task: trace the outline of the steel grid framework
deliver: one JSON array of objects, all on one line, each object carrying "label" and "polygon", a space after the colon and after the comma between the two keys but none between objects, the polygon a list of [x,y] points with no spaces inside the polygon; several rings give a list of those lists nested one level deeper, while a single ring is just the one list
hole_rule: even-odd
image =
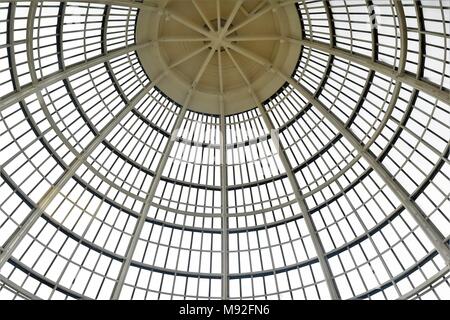
[{"label": "steel grid framework", "polygon": [[[287,1],[262,0],[252,7],[239,0],[230,18],[224,32],[231,34],[267,14],[277,14],[277,7],[296,4],[301,18],[302,38],[274,39],[302,44],[297,68],[292,75],[284,74],[259,56],[240,45],[240,41],[274,41],[271,36],[232,40],[224,52],[218,51],[219,89],[223,91],[221,60],[226,56],[232,61],[253,93],[248,77],[234,57],[240,55],[281,77],[287,83],[270,99],[262,102],[253,92],[256,108],[239,114],[225,116],[223,99],[219,97],[220,115],[201,114],[189,110],[189,103],[205,67],[201,67],[183,104],[179,106],[156,87],[165,74],[150,80],[140,65],[137,51],[155,43],[135,43],[135,26],[139,10],[157,10],[206,38],[204,29],[165,7],[169,1],[0,1],[0,75],[0,177],[0,298],[22,299],[450,299],[450,233],[450,6],[442,0]],[[210,51],[205,66],[213,59],[215,49]],[[190,61],[187,56],[170,67]]]}]

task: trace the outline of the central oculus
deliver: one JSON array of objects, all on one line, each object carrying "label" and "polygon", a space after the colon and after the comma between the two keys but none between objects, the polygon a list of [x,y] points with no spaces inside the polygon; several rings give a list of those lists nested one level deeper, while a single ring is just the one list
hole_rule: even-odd
[{"label": "central oculus", "polygon": [[136,51],[147,74],[153,79],[165,74],[157,86],[167,96],[179,104],[188,103],[188,109],[210,114],[221,114],[221,108],[226,115],[233,114],[251,109],[272,96],[283,86],[284,82],[273,70],[278,70],[289,76],[293,73],[300,55],[300,45],[299,40],[301,33],[299,13],[294,3],[282,4],[267,0],[171,0],[163,7],[139,10],[136,31],[136,43],[152,41],[150,45]]}]

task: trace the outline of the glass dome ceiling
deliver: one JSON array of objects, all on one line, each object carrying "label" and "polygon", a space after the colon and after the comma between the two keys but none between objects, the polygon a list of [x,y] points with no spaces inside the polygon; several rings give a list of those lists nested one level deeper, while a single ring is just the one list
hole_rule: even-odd
[{"label": "glass dome ceiling", "polygon": [[[0,299],[450,299],[450,4],[444,0],[265,0],[23,1],[0,1]],[[274,81],[264,89],[259,78]]]}]

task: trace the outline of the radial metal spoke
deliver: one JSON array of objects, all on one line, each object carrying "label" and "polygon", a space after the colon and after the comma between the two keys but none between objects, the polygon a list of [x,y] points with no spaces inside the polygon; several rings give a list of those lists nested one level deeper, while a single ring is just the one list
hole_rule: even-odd
[{"label": "radial metal spoke", "polygon": [[137,223],[134,230],[126,252],[125,258],[123,262],[110,299],[116,300],[120,298],[120,294],[123,288],[130,265],[143,228],[150,209],[164,169],[168,160],[173,147],[176,141],[176,136],[181,126],[186,114],[187,109],[195,89],[205,70],[212,58],[217,47],[216,45],[211,50],[203,64],[199,70],[196,77],[193,81],[190,89],[187,94],[171,134],[169,141],[164,149],[162,157],[159,163],[151,184]]},{"label": "radial metal spoke", "polygon": [[242,36],[228,37],[227,40],[233,42],[255,41],[281,41],[288,40],[284,37],[279,35],[263,35],[259,36]]},{"label": "radial metal spoke", "polygon": [[[340,300],[340,295],[325,254],[324,248],[319,236],[317,230],[311,217],[305,199],[300,190],[300,186],[294,174],[293,169],[282,144],[279,140],[273,141],[284,170],[292,187],[295,197],[299,205],[312,240],[329,292],[332,300]],[[277,135],[276,130],[266,110],[255,93],[248,78],[245,74],[243,70],[226,47],[227,53],[239,71],[254,99],[255,104],[257,105],[267,128],[271,133],[273,140]]]},{"label": "radial metal spoke", "polygon": [[175,62],[171,63],[168,67],[168,69],[172,69],[184,63],[185,63],[191,59],[207,49],[210,45],[205,45],[200,48],[187,55]]},{"label": "radial metal spoke", "polygon": [[229,238],[228,203],[228,190],[227,155],[226,123],[225,110],[223,95],[224,91],[222,61],[222,54],[220,50],[217,51],[218,63],[219,85],[219,102],[218,100],[220,111],[220,144],[221,166],[221,196],[222,218],[222,248],[221,246],[222,254],[222,299],[229,299],[230,295],[229,290]]},{"label": "radial metal spoke", "polygon": [[246,10],[244,6],[241,6],[239,10],[246,16],[248,17],[249,16],[249,12]]},{"label": "radial metal spoke", "polygon": [[228,35],[233,33],[237,31],[245,26],[258,19],[265,15],[267,13],[271,11],[273,7],[271,4],[264,9],[260,11],[256,14],[254,14],[249,17],[245,20],[236,26],[235,26],[229,30],[228,31]]},{"label": "radial metal spoke", "polygon": [[27,235],[30,229],[61,190],[72,177],[89,156],[108,135],[125,117],[136,105],[163,77],[159,77],[149,84],[131,100],[129,104],[116,115],[105,127],[73,161],[65,172],[40,200],[37,204],[37,208],[30,213],[24,220],[21,226],[8,238],[0,255],[0,270],[11,256],[14,251],[23,238]]},{"label": "radial metal spoke", "polygon": [[274,72],[272,65],[269,61],[262,57],[250,51],[239,46],[235,45],[230,42],[227,45],[226,49],[230,49],[253,61],[265,68],[266,70]]},{"label": "radial metal spoke", "polygon": [[191,30],[203,35],[208,38],[211,38],[211,33],[206,30],[200,26],[192,22],[176,13],[172,11],[164,8],[162,12],[166,14],[167,18],[172,19],[178,22]]},{"label": "radial metal spoke", "polygon": [[0,284],[5,284],[12,289],[16,290],[18,293],[31,300],[42,300],[41,298],[33,294],[32,294],[20,286],[16,284],[12,281],[5,277],[0,274]]},{"label": "radial metal spoke", "polygon": [[250,16],[253,15],[259,11],[257,10],[260,10],[267,2],[267,0],[260,0],[260,2],[254,7],[255,8],[251,10],[249,14]]},{"label": "radial metal spoke", "polygon": [[162,37],[157,40],[159,42],[202,42],[209,41],[209,39],[204,37],[203,38],[199,37],[194,37],[178,36],[174,36],[170,37],[166,36],[167,37]]},{"label": "radial metal spoke", "polygon": [[192,90],[190,90],[187,96],[184,104],[178,116],[173,130],[171,133],[171,137],[164,150],[163,155],[159,163],[148,192],[144,205],[137,222],[127,249],[126,254],[110,299],[116,300],[120,298],[120,294],[124,285],[129,268],[137,245],[149,211],[151,207],[152,201],[155,194],[164,169],[167,162],[176,139],[174,137],[180,128],[185,116],[187,109],[186,105],[191,100]]},{"label": "radial metal spoke", "polygon": [[221,6],[220,1],[222,0],[216,0],[216,11],[217,27],[217,31],[220,32],[221,28]]},{"label": "radial metal spoke", "polygon": [[219,98],[219,103],[221,111],[220,120],[221,163],[221,186],[222,188],[221,193],[222,215],[222,289],[222,299],[227,299],[230,297],[229,288],[229,233],[228,210],[228,197],[227,160],[227,151],[226,146],[227,142],[226,137],[226,122],[224,112],[224,102],[222,97]]},{"label": "radial metal spoke", "polygon": [[305,39],[301,41],[302,45],[339,57],[358,64],[387,76],[397,81],[400,81],[410,86],[450,105],[450,93],[447,89],[442,89],[433,84],[420,79],[417,79],[415,75],[406,72],[401,75],[396,74],[398,72],[394,67],[382,63],[373,61],[371,57],[369,57],[343,49],[335,47],[331,49],[328,44],[312,40],[307,40]]},{"label": "radial metal spoke", "polygon": [[260,5],[258,5],[255,9],[256,12],[251,12],[248,18],[243,21],[237,25],[227,31],[227,35],[231,34],[242,28],[247,25],[256,20],[260,18],[272,10],[276,10],[278,7],[283,6],[287,4],[286,0],[278,2],[279,3],[271,3],[262,9],[261,8],[265,2],[267,0],[263,0]]},{"label": "radial metal spoke", "polygon": [[[418,224],[447,264],[450,264],[450,249],[446,243],[444,237],[432,222],[428,220],[421,208],[412,200],[406,191],[392,176],[387,170],[373,155],[368,149],[367,146],[363,146],[353,133],[319,100],[301,84],[297,82],[292,78],[282,73],[281,71],[274,68],[263,58],[258,55],[232,44],[228,44],[230,48],[246,56],[256,62],[261,64],[266,67],[271,68],[272,71],[283,79],[296,89],[301,94],[313,105],[317,108],[320,112],[352,145],[359,154],[363,157],[382,179],[402,204],[412,215]],[[402,78],[401,75],[396,78]]]},{"label": "radial metal spoke", "polygon": [[4,97],[0,99],[0,111],[1,111],[35,93],[43,89],[52,85],[57,82],[65,79],[80,72],[110,60],[129,53],[135,51],[148,47],[152,42],[150,41],[143,44],[134,45],[111,51],[108,54],[96,57],[80,63],[75,64],[66,68],[65,70],[57,72],[49,76],[39,80],[36,84],[31,84],[23,86],[20,90]]},{"label": "radial metal spoke", "polygon": [[[218,59],[218,63],[219,85],[220,99],[219,103],[223,102],[224,84],[223,70],[222,53],[220,50],[218,50],[217,55]],[[225,110],[222,110],[221,114],[225,112]]]},{"label": "radial metal spoke", "polygon": [[203,20],[203,21],[210,31],[214,31],[214,29],[211,24],[211,23],[205,15],[201,7],[198,5],[197,0],[191,0],[195,8]]},{"label": "radial metal spoke", "polygon": [[238,0],[232,10],[227,20],[225,25],[221,31],[221,35],[225,35],[229,29],[235,17],[243,3],[243,0]]},{"label": "radial metal spoke", "polygon": [[329,110],[329,109],[304,87],[291,78],[279,72],[276,73],[288,81],[291,85],[311,102],[324,116],[327,120],[331,122],[334,126],[352,145],[378,174],[402,204],[410,213],[427,236],[435,248],[446,262],[448,265],[450,262],[450,249],[446,244],[443,236],[433,223],[429,221],[425,214],[415,202],[409,198],[411,197],[406,191],[392,176],[381,163],[378,162],[373,155],[367,148],[367,146],[363,146],[349,129],[333,114]]}]

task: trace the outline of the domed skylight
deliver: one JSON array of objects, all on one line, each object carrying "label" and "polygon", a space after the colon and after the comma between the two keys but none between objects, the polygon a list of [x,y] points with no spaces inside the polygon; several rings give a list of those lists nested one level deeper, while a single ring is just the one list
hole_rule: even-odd
[{"label": "domed skylight", "polygon": [[444,0],[308,0],[261,0],[25,1],[0,1],[0,299],[450,299],[450,7]]}]

